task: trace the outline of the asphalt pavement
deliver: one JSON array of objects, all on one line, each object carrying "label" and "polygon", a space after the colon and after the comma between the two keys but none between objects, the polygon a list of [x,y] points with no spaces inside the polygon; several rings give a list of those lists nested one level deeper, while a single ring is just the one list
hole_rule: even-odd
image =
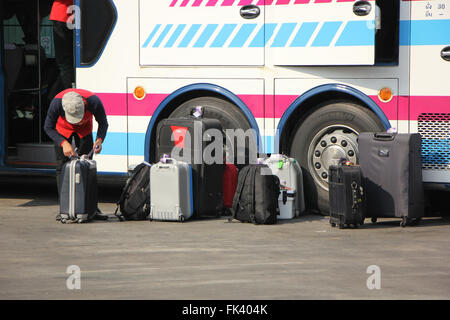
[{"label": "asphalt pavement", "polygon": [[[59,208],[53,179],[38,179],[31,177],[21,179],[0,177],[0,299],[164,299],[225,300],[244,299],[263,300],[294,299],[450,299],[450,222],[445,206],[440,206],[436,217],[426,217],[419,226],[403,228],[399,226],[400,219],[382,219],[374,225],[366,218],[366,223],[358,229],[337,229],[330,226],[327,217],[310,215],[268,226],[259,226],[237,222],[228,222],[227,218],[194,220],[183,222],[119,222],[113,215],[121,188],[117,186],[100,188],[100,209],[111,217],[109,221],[97,221],[86,224],[62,224],[54,220]],[[448,193],[442,198],[445,205]]]}]

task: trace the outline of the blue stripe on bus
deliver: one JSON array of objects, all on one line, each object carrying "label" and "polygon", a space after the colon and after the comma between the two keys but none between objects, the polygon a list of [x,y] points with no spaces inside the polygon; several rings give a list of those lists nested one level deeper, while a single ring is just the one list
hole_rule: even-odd
[{"label": "blue stripe on bus", "polygon": [[188,47],[191,41],[201,26],[201,24],[193,24],[188,31],[181,42],[178,47],[184,48]]},{"label": "blue stripe on bus", "polygon": [[250,44],[249,47],[265,47],[268,41],[269,41],[273,34],[277,25],[278,24],[273,24],[269,23],[269,24],[263,24],[255,37]]},{"label": "blue stripe on bus", "polygon": [[[399,42],[400,46],[439,45],[450,45],[450,32],[444,32],[450,29],[450,20],[414,20],[412,21],[400,21],[399,32]],[[374,46],[374,40],[373,21],[348,21],[336,43],[336,46]],[[272,47],[306,47],[319,23],[315,22],[303,22],[290,44],[287,43],[297,23],[283,23],[275,35]],[[338,21],[324,23],[312,43],[312,47],[329,47],[343,22]],[[259,30],[249,43],[249,47],[265,47],[279,24],[269,23],[261,26]],[[228,47],[237,48],[243,47],[258,24],[243,24]],[[223,48],[238,24],[225,24],[210,45],[211,48]],[[193,46],[197,48],[205,47],[218,25],[209,23]],[[179,47],[184,48],[189,47],[192,40],[202,25],[194,24],[190,28],[180,43]],[[185,28],[187,24],[179,24],[164,47],[171,48]],[[172,24],[166,25],[153,46],[157,48],[170,31]],[[154,28],[142,47],[146,49],[162,25],[158,24]]]},{"label": "blue stripe on bus", "polygon": [[400,45],[404,46],[437,45],[450,45],[450,20],[414,20],[412,21],[400,21]]},{"label": "blue stripe on bus", "polygon": [[215,48],[219,48],[223,47],[226,42],[235,28],[236,28],[237,24],[225,24],[222,28],[219,33],[214,40],[211,45],[211,47]]},{"label": "blue stripe on bus", "polygon": [[148,48],[147,47],[152,39],[153,39],[154,36],[157,32],[161,26],[161,24],[157,24],[154,28],[152,32],[150,34],[145,42],[142,47],[144,48]]},{"label": "blue stripe on bus", "polygon": [[229,47],[235,48],[239,48],[243,47],[245,43],[248,39],[250,35],[253,31],[256,28],[257,24],[243,24],[234,38],[230,44]]},{"label": "blue stripe on bus", "polygon": [[186,26],[186,24],[182,24],[178,25],[174,32],[171,36],[167,42],[164,47],[167,48],[171,48],[179,37],[182,32]]},{"label": "blue stripe on bus", "polygon": [[218,25],[219,24],[208,24],[196,42],[193,47],[196,48],[203,48],[211,37],[215,30],[217,29]]},{"label": "blue stripe on bus", "polygon": [[282,24],[271,46],[272,47],[285,47],[290,37],[294,30],[297,25],[297,23],[285,23],[283,24]]},{"label": "blue stripe on bus", "polygon": [[[125,155],[136,156],[144,156],[145,133],[128,133],[112,132],[108,132],[104,142],[102,146],[102,155],[116,155],[121,156]],[[92,133],[95,137],[96,132]]]},{"label": "blue stripe on bus", "polygon": [[423,164],[446,164],[444,165],[450,164],[450,138],[448,139],[422,139],[422,160]]},{"label": "blue stripe on bus", "polygon": [[173,24],[168,24],[163,30],[159,37],[158,38],[153,45],[154,49],[155,48],[159,47],[162,42],[170,30],[172,28]]},{"label": "blue stripe on bus", "polygon": [[307,44],[312,36],[318,25],[318,22],[304,22],[297,33],[290,45],[292,47],[306,47]]},{"label": "blue stripe on bus", "polygon": [[373,21],[349,21],[346,25],[339,38],[336,43],[336,46],[371,46],[375,45],[375,38],[374,29],[375,27]]},{"label": "blue stripe on bus", "polygon": [[334,21],[332,22],[325,22],[314,40],[311,46],[314,47],[326,47],[330,46],[331,43],[338,30],[342,23],[342,21]]}]

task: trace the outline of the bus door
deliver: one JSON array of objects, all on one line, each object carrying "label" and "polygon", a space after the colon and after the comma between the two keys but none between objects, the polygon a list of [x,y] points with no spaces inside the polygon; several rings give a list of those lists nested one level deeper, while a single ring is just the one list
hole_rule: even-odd
[{"label": "bus door", "polygon": [[275,28],[272,38],[267,45],[273,65],[373,65],[375,61],[375,19],[377,8],[374,1],[279,1],[266,7],[266,25]]},{"label": "bus door", "polygon": [[206,65],[216,65],[221,66],[232,65],[257,66],[264,65],[264,52],[266,27],[264,23],[264,16],[265,6],[249,5],[243,6],[241,1],[209,1],[161,0],[155,1],[139,0],[140,36],[140,65],[171,65],[176,66],[191,65],[195,66]]},{"label": "bus door", "polygon": [[30,167],[37,166],[54,166],[55,162],[54,146],[43,130],[43,126],[50,101],[59,91],[57,79],[59,72],[55,64],[52,25],[48,19],[53,1],[47,0],[36,0],[32,1],[18,0],[2,0],[3,7],[1,13],[2,34],[3,44],[1,48],[5,75],[5,111],[2,116],[5,120],[5,133],[6,137],[5,148],[5,165]]}]

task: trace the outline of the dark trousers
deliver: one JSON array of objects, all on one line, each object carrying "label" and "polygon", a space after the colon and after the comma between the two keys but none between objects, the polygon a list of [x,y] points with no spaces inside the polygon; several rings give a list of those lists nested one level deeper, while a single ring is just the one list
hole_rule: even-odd
[{"label": "dark trousers", "polygon": [[55,54],[56,62],[58,66],[62,83],[65,89],[72,88],[72,84],[74,81],[74,59],[73,30],[68,29],[66,23],[58,21],[53,21],[53,30],[54,38]]},{"label": "dark trousers", "polygon": [[[75,133],[66,140],[72,144],[72,139],[74,139],[77,150],[78,155],[89,154],[93,148],[93,138],[92,133],[80,139],[79,135]],[[56,176],[58,192],[59,197],[61,186],[61,174],[63,166],[66,162],[70,161],[70,159],[64,155],[63,148],[59,145],[55,145],[56,161]]]}]

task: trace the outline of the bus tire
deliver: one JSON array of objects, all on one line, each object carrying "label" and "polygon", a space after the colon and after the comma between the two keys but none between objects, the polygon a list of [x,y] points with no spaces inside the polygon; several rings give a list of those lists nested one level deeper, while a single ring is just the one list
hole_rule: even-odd
[{"label": "bus tire", "polygon": [[323,215],[328,215],[329,211],[328,176],[328,166],[345,157],[354,163],[358,163],[357,135],[362,132],[379,132],[385,130],[379,118],[369,110],[357,104],[349,102],[329,102],[319,106],[308,114],[299,126],[294,134],[290,147],[290,155],[297,159],[301,165],[304,177],[305,200],[308,208],[313,212],[318,212]]},{"label": "bus tire", "polygon": [[[226,100],[215,97],[205,96],[207,97],[200,97],[189,100],[179,105],[168,117],[172,118],[189,116],[194,108],[198,106],[203,106],[203,117],[217,119],[221,122],[223,130],[230,129],[242,129],[245,131],[252,128],[242,111],[240,111],[236,105]],[[235,147],[234,153],[236,156],[236,145]],[[237,167],[239,168],[243,167],[238,164]],[[245,153],[248,154],[248,149]]]}]

